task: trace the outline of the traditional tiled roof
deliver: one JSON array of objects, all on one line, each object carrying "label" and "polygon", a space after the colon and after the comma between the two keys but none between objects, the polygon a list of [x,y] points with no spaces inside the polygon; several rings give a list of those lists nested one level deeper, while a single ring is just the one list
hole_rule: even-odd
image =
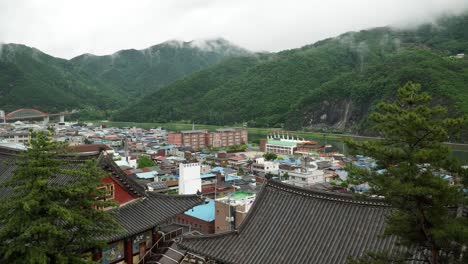
[{"label": "traditional tiled roof", "polygon": [[[7,152],[5,148],[0,148],[0,184],[7,182],[12,177],[14,172],[17,168],[14,161],[20,153],[20,151],[12,152]],[[62,185],[69,184],[75,180],[67,175],[57,175],[53,178],[51,178],[49,182],[52,184],[57,184]],[[80,169],[80,167],[83,163],[88,157],[80,157],[79,159],[71,161],[67,164],[66,169]],[[0,187],[0,199],[10,196],[12,193],[11,189],[6,187]]]},{"label": "traditional tiled roof", "polygon": [[[122,170],[117,166],[109,156],[101,155],[98,160],[101,167],[111,173],[113,178],[116,179],[118,184],[121,184],[134,193],[137,197],[141,197],[134,201],[111,210],[114,214],[114,219],[123,227],[124,232],[120,234],[108,237],[101,237],[104,239],[114,241],[122,238],[129,237],[150,229],[158,225],[163,223],[178,214],[182,213],[195,206],[200,204],[204,201],[195,195],[181,195],[173,196],[148,192],[146,194],[143,187],[140,186],[131,179],[126,177]],[[12,162],[18,152],[12,153],[2,153],[0,148],[0,183],[4,182],[11,178],[16,167]],[[52,178],[51,183],[68,184],[74,179],[67,175],[62,175]],[[74,169],[79,169],[83,161],[79,160],[76,161],[70,161],[67,168]],[[0,188],[0,199],[8,196],[12,194],[11,190],[7,188]]]},{"label": "traditional tiled roof", "polygon": [[125,232],[120,234],[105,238],[110,241],[114,241],[135,235],[155,227],[166,222],[176,215],[184,212],[193,207],[203,203],[204,200],[195,195],[171,195],[148,192],[148,196],[111,210],[112,213],[115,213],[114,218],[123,228]]},{"label": "traditional tiled roof", "polygon": [[112,150],[112,148],[105,144],[80,144],[82,145],[73,146],[72,149],[75,152],[80,152],[78,153],[87,152],[99,152],[103,150],[108,151],[108,150]]},{"label": "traditional tiled roof", "polygon": [[270,180],[263,185],[263,187],[247,217],[237,230],[222,234],[184,237],[178,242],[181,247],[194,253],[213,259],[222,263],[315,263],[326,264],[345,263],[349,256],[361,256],[367,251],[390,250],[394,248],[395,238],[379,238],[385,227],[385,216],[393,209],[381,200],[367,199],[358,199],[352,196],[313,190],[309,190]]},{"label": "traditional tiled roof", "polygon": [[113,160],[111,156],[107,155],[101,155],[99,159],[99,163],[102,168],[110,173],[112,178],[122,187],[132,194],[136,197],[141,197],[145,196],[145,189],[128,176],[124,172]]}]

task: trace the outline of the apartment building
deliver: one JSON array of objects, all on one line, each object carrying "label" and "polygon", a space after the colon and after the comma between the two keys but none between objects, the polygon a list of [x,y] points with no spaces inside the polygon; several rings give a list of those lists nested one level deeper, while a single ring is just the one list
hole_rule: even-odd
[{"label": "apartment building", "polygon": [[246,129],[236,128],[225,128],[221,129],[218,129],[215,131],[210,132],[206,130],[192,130],[182,131],[179,133],[168,133],[168,143],[178,146],[189,146],[195,149],[201,149],[209,146],[216,147],[225,147],[235,145],[240,145],[248,142],[248,132]]}]

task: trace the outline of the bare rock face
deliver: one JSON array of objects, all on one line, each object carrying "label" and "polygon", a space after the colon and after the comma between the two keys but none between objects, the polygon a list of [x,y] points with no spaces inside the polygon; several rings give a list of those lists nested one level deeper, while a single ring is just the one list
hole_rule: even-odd
[{"label": "bare rock face", "polygon": [[349,130],[364,118],[367,117],[369,105],[356,105],[352,100],[346,99],[337,100],[329,99],[313,105],[308,106],[301,111],[300,115],[302,115],[302,128],[309,129],[329,129],[345,131]]}]

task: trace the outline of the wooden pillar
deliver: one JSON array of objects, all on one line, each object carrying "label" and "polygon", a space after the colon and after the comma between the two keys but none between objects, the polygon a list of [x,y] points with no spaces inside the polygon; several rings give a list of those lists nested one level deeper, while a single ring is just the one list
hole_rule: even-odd
[{"label": "wooden pillar", "polygon": [[124,259],[126,264],[133,264],[133,254],[132,250],[133,250],[132,246],[132,241],[130,238],[126,238],[124,242]]},{"label": "wooden pillar", "polygon": [[159,232],[158,233],[158,229],[156,226],[154,229],[153,227],[152,234],[152,245],[154,245],[158,240],[161,236]]}]

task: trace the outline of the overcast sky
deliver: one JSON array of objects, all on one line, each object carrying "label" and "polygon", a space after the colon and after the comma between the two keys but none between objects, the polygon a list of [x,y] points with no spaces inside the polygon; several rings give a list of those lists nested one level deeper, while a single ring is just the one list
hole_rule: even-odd
[{"label": "overcast sky", "polygon": [[58,57],[69,58],[85,53],[91,53],[99,55],[109,54],[121,49],[135,48],[140,49],[172,39],[188,41],[194,39],[205,39],[223,37],[238,45],[254,51],[275,51],[300,47],[324,38],[336,36],[347,31],[389,25],[406,26],[428,21],[443,13],[459,13],[468,7],[468,0],[289,0],[283,1],[269,0],[37,0],[0,0],[0,43],[20,43],[37,48],[47,53]]}]

